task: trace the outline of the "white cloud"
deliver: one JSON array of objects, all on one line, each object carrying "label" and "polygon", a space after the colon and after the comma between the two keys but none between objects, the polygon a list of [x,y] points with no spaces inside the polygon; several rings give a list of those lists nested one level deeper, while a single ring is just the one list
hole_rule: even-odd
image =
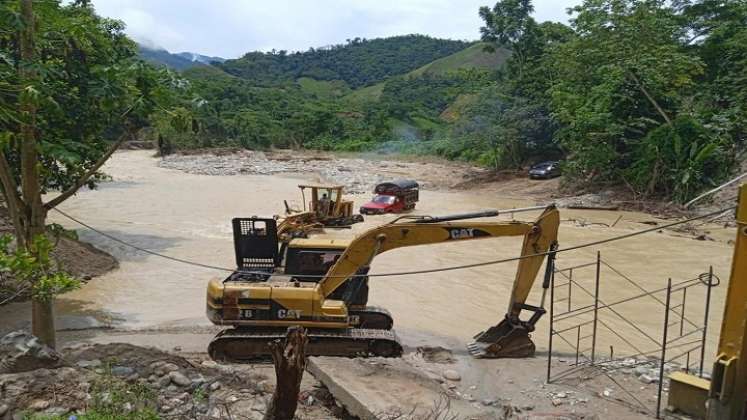
[{"label": "white cloud", "polygon": [[[493,6],[494,2],[482,0],[321,0],[309,1],[285,0],[94,0],[95,7],[101,15],[123,20],[127,25],[127,33],[137,40],[160,46],[174,52],[189,51],[232,58],[253,50],[299,50],[339,43],[355,37],[370,38],[417,33],[443,38],[477,40],[481,23],[477,13],[479,7],[485,5]],[[581,0],[535,0],[536,19],[566,21],[565,9]]]}]

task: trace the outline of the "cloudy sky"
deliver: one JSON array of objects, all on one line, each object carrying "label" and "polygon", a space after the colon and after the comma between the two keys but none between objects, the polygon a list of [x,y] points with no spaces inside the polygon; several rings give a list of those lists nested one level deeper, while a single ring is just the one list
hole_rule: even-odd
[{"label": "cloudy sky", "polygon": [[[481,24],[477,11],[480,6],[494,4],[487,0],[92,0],[99,14],[122,20],[127,24],[129,35],[140,42],[165,48],[173,52],[189,51],[203,54],[234,58],[253,50],[283,49],[293,51],[344,42],[351,37],[373,38],[414,33],[427,34],[435,37],[472,40],[478,38]],[[535,0],[535,18],[540,21],[551,20],[567,22],[566,8],[577,4],[581,0]]]}]

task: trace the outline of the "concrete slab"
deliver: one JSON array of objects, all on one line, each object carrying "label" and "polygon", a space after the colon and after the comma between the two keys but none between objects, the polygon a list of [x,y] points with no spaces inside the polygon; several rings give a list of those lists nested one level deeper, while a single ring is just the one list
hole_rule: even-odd
[{"label": "concrete slab", "polygon": [[307,366],[308,371],[327,387],[331,394],[353,415],[365,420],[376,420],[389,418],[439,418],[482,419],[497,419],[498,412],[496,408],[483,406],[478,402],[472,402],[455,396],[453,392],[448,392],[450,381],[440,382],[444,380],[435,375],[429,375],[415,368],[402,359],[377,358],[355,359],[328,357],[311,357]]}]

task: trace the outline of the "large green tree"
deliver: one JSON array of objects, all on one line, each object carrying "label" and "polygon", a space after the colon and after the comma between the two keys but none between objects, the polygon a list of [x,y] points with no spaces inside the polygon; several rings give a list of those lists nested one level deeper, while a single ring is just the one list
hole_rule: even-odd
[{"label": "large green tree", "polygon": [[[0,74],[2,78],[0,89],[0,182],[8,211],[14,226],[18,248],[43,261],[45,257],[37,245],[46,234],[46,219],[49,211],[73,195],[83,186],[93,187],[101,177],[100,168],[123,141],[133,137],[137,129],[145,125],[149,116],[168,105],[169,92],[175,81],[168,73],[155,70],[135,59],[135,44],[125,36],[123,23],[97,16],[88,1],[78,0],[67,6],[55,1],[20,0],[0,3]],[[32,332],[51,346],[55,343],[53,307],[53,295],[65,289],[49,281],[45,291],[34,287]],[[50,200],[44,201],[45,194],[57,191]],[[30,278],[31,283],[42,282],[42,278]]]},{"label": "large green tree", "polygon": [[704,62],[685,45],[689,33],[680,16],[667,2],[660,0],[587,0],[574,9],[573,27],[577,36],[560,48],[555,55],[559,77],[552,87],[554,116],[564,125],[558,136],[570,154],[568,173],[580,180],[617,182],[624,179],[634,192],[645,195],[658,194],[684,199],[716,177],[721,176],[728,140],[708,128],[704,119],[692,105],[705,69]]}]

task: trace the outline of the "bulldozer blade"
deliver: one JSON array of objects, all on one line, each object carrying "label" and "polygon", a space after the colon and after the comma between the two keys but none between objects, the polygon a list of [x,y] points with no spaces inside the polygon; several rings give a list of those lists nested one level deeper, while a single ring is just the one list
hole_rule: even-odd
[{"label": "bulldozer blade", "polygon": [[526,327],[521,324],[512,323],[508,319],[504,319],[501,323],[489,329],[474,336],[475,341],[467,345],[467,349],[471,355],[477,358],[521,358],[534,356],[536,348]]}]

